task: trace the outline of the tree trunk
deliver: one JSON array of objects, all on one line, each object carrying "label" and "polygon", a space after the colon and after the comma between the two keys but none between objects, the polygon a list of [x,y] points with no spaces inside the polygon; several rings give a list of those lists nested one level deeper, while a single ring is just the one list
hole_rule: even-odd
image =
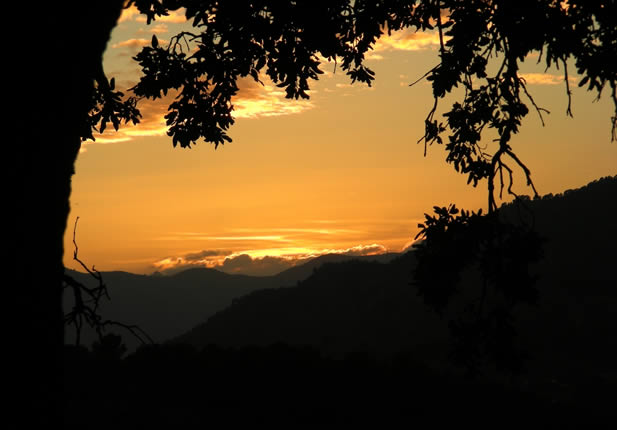
[{"label": "tree trunk", "polygon": [[64,339],[62,299],[63,259],[63,240],[69,212],[69,202],[74,164],[80,148],[80,137],[92,97],[93,79],[102,61],[102,55],[112,29],[116,25],[124,0],[71,1],[37,3],[21,2],[14,14],[7,14],[13,19],[25,19],[26,26],[11,43],[14,51],[6,64],[12,71],[12,75],[5,83],[9,90],[10,127],[16,131],[13,141],[4,143],[9,155],[5,160],[6,205],[10,218],[7,226],[8,246],[3,250],[7,255],[4,260],[13,279],[8,298],[13,315],[13,321],[8,331],[16,337],[11,344],[10,374],[18,428],[62,427],[62,354]]}]

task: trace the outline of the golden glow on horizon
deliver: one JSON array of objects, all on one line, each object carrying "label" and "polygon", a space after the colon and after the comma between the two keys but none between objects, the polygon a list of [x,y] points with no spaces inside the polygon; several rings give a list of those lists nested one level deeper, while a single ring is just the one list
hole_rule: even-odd
[{"label": "golden glow on horizon", "polygon": [[[171,272],[177,270],[196,267],[216,268],[226,270],[227,266],[234,265],[232,272],[247,272],[255,265],[263,267],[265,262],[269,263],[272,270],[263,274],[274,274],[281,270],[301,264],[313,258],[328,254],[337,254],[355,256],[370,256],[383,254],[389,251],[384,246],[377,244],[355,246],[344,249],[315,249],[296,247],[261,249],[248,250],[227,255],[224,251],[205,251],[187,254],[183,256],[169,257],[153,263],[153,267],[159,272]],[[239,259],[242,265],[236,264]]]}]

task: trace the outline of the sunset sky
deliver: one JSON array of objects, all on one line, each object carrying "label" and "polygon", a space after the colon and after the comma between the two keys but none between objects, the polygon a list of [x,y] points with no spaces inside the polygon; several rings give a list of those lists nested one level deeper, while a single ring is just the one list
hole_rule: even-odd
[{"label": "sunset sky", "polygon": [[[100,270],[122,270],[137,273],[167,272],[193,266],[215,267],[231,273],[270,274],[317,255],[329,252],[344,252],[356,255],[400,251],[411,243],[425,212],[430,212],[433,205],[455,204],[468,209],[486,208],[486,184],[474,188],[446,162],[443,147],[431,146],[426,157],[418,140],[423,134],[423,121],[433,102],[430,85],[424,81],[412,87],[408,85],[437,64],[437,40],[432,34],[397,33],[378,42],[367,64],[378,74],[373,88],[354,84],[331,63],[322,65],[323,75],[312,86],[310,101],[286,101],[281,90],[267,82],[264,87],[249,80],[240,82],[240,92],[234,103],[236,123],[229,132],[234,141],[215,150],[213,145],[202,142],[191,149],[172,148],[171,137],[166,137],[163,116],[172,97],[161,102],[142,101],[143,123],[114,132],[112,128],[94,142],[86,142],[78,158],[65,243],[65,265],[77,269],[72,259],[73,222],[79,216],[77,235],[80,259]],[[529,166],[539,194],[555,193],[582,186],[599,177],[617,174],[617,142],[610,143],[610,119],[613,109],[608,94],[595,103],[593,94],[577,87],[572,65],[574,119],[565,116],[567,102],[561,69],[546,71],[531,58],[523,64],[524,74],[537,103],[550,111],[544,129],[534,111],[527,115],[522,132],[513,138],[513,148]],[[156,34],[162,44],[177,32],[184,20],[181,14],[174,14],[147,26],[144,18],[128,9],[115,30],[104,57],[106,74],[116,79],[118,88],[128,88],[137,82],[138,66],[131,58]],[[519,194],[530,194],[519,171],[514,184]],[[451,99],[441,102],[442,112],[451,105]]]}]

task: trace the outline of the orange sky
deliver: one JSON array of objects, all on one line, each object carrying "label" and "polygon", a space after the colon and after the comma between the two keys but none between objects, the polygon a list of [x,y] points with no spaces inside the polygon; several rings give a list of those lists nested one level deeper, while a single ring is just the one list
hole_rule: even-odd
[{"label": "orange sky", "polygon": [[[432,104],[430,86],[424,82],[409,88],[409,84],[437,63],[436,39],[430,35],[399,33],[379,42],[368,63],[378,74],[374,88],[353,84],[331,64],[321,67],[326,73],[313,85],[309,101],[289,101],[272,85],[261,86],[249,81],[241,82],[235,111],[236,123],[229,132],[234,141],[217,149],[203,142],[191,149],[173,148],[162,119],[168,105],[146,101],[139,106],[144,117],[141,125],[109,132],[84,146],[77,162],[65,248],[66,267],[78,268],[72,260],[72,228],[76,216],[80,217],[77,237],[81,259],[100,270],[121,270],[142,273],[199,265],[218,267],[231,273],[271,274],[294,263],[328,251],[361,254],[403,250],[417,233],[417,224],[433,206],[451,203],[474,209],[487,206],[485,187],[473,188],[445,162],[444,148],[433,146],[425,159],[422,146],[415,143],[423,133],[423,121]],[[521,133],[512,141],[514,149],[530,168],[539,194],[554,193],[581,186],[599,177],[617,174],[617,143],[610,143],[611,104],[608,96],[595,103],[593,95],[573,85],[573,119],[564,116],[567,103],[561,70],[545,70],[531,59],[522,69],[537,103],[551,111],[544,129],[534,112],[527,117]],[[106,73],[116,78],[117,87],[126,88],[136,82],[137,66],[131,59],[155,32],[162,44],[178,30],[182,16],[175,14],[148,27],[138,14],[125,13],[113,35],[105,56]],[[514,178],[519,194],[530,194],[520,174]],[[449,106],[448,100],[440,102],[444,109]]]}]

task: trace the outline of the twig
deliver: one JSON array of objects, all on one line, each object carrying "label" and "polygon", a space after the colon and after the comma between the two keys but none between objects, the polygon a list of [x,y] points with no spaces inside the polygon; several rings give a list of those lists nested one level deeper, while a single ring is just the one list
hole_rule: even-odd
[{"label": "twig", "polygon": [[568,104],[567,108],[566,113],[568,116],[573,117],[573,115],[571,109],[572,93],[570,89],[569,81],[567,64],[565,59],[562,60],[564,67],[564,79],[565,81],[568,100]]},{"label": "twig", "polygon": [[64,323],[67,325],[74,325],[76,332],[76,345],[80,345],[81,341],[81,332],[84,322],[94,329],[97,333],[99,340],[102,340],[103,334],[107,326],[116,326],[124,328],[139,340],[143,344],[148,343],[154,343],[151,337],[142,329],[136,325],[129,325],[119,322],[111,320],[102,320],[101,316],[98,312],[101,297],[106,297],[109,301],[110,297],[107,288],[102,279],[102,274],[93,267],[90,270],[85,263],[78,256],[78,247],[76,239],[76,233],[79,217],[77,217],[74,224],[73,239],[74,248],[73,259],[79,263],[99,284],[95,287],[88,287],[65,273],[63,279],[65,284],[64,288],[71,288],[73,292],[74,302],[73,309],[64,316]]},{"label": "twig", "polygon": [[611,95],[615,108],[615,116],[611,117],[612,126],[611,129],[611,142],[616,141],[617,139],[617,86],[613,80],[611,83],[611,90],[612,88]]},{"label": "twig", "polygon": [[439,36],[440,44],[440,51],[442,58],[445,53],[445,48],[443,36],[443,31],[441,17],[441,12],[440,1],[438,1],[437,4],[437,24]]},{"label": "twig", "polygon": [[550,114],[550,113],[551,112],[544,108],[539,107],[529,92],[528,92],[524,78],[520,77],[519,76],[519,81],[524,92],[534,107],[539,116],[541,123],[544,128],[545,124],[542,113],[543,112]]},{"label": "twig", "polygon": [[[432,120],[437,109],[438,103],[438,97],[434,97],[434,104],[432,108],[427,116],[425,120],[425,135],[416,142],[419,143],[424,139],[424,158],[427,154],[427,148],[429,133],[428,128],[431,123],[432,125]],[[440,132],[437,130],[437,134]]]},{"label": "twig", "polygon": [[409,87],[411,87],[415,85],[421,81],[429,75],[436,69],[440,66],[438,65],[435,66],[425,73],[419,78],[410,84],[409,83]]},{"label": "twig", "polygon": [[527,181],[527,185],[531,187],[533,189],[534,193],[534,197],[539,197],[539,195],[531,178],[531,173],[529,168],[523,163],[520,160],[510,149],[507,149],[506,152],[522,169],[524,172],[526,176]]}]

